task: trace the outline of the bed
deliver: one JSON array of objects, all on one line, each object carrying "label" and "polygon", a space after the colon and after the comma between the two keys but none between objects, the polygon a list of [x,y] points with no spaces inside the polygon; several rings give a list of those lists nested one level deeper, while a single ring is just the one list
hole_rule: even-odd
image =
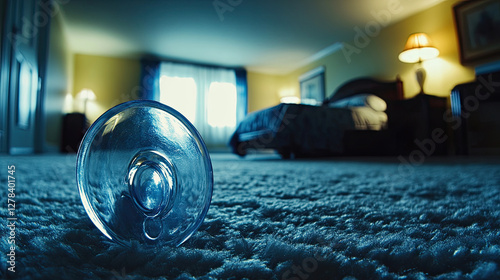
[{"label": "bed", "polygon": [[404,99],[402,82],[398,77],[392,81],[382,81],[365,77],[349,81],[339,87],[330,98],[326,99],[321,106],[316,106],[301,104],[281,104],[251,113],[239,123],[228,144],[234,153],[241,156],[247,155],[250,151],[271,149],[277,151],[283,158],[296,157],[345,155],[384,154],[388,153],[392,144],[391,119],[392,103]]}]

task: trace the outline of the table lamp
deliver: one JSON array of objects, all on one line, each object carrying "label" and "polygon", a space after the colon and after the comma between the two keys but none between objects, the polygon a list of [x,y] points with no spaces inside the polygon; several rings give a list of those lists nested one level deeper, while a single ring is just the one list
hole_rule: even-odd
[{"label": "table lamp", "polygon": [[87,102],[90,100],[96,100],[96,96],[94,92],[90,89],[85,89],[87,88],[83,89],[77,94],[77,99],[83,100],[84,104],[84,108],[83,112],[86,117]]},{"label": "table lamp", "polygon": [[422,66],[423,61],[437,57],[439,54],[439,50],[434,47],[428,35],[424,33],[414,33],[409,36],[404,49],[399,55],[399,60],[406,63],[417,63],[416,75],[417,81],[420,87],[420,93],[424,93],[423,88],[424,83],[426,74],[425,70]]}]

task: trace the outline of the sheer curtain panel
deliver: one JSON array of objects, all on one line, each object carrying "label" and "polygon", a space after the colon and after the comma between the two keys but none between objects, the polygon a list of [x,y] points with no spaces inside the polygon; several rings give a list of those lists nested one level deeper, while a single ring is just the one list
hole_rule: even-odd
[{"label": "sheer curtain panel", "polygon": [[[182,64],[171,62],[163,62],[160,66],[160,83],[160,91],[159,100],[177,110],[191,121],[198,130],[209,147],[225,147],[227,144],[231,135],[234,131],[238,120],[246,113],[246,73],[244,76],[244,83],[237,84],[237,77],[234,69],[201,66],[188,64]],[[240,81],[242,78],[242,74],[238,72]],[[241,93],[242,86],[245,92]],[[240,108],[245,107],[242,113]]]}]

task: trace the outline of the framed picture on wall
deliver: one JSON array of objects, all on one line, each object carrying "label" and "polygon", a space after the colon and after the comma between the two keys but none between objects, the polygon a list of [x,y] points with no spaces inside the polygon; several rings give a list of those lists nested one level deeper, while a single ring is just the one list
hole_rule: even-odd
[{"label": "framed picture on wall", "polygon": [[311,105],[321,105],[325,97],[325,67],[321,66],[305,73],[299,77],[300,87],[301,103]]},{"label": "framed picture on wall", "polygon": [[485,61],[491,58],[500,57],[500,0],[486,0],[482,1],[463,1],[452,8],[454,9],[455,23],[459,42],[460,52],[460,57],[462,64],[470,64]]}]

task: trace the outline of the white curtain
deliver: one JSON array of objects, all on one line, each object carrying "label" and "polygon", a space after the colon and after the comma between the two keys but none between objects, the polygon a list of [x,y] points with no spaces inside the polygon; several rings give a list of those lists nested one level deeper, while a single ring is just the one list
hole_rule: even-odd
[{"label": "white curtain", "polygon": [[163,62],[160,66],[160,101],[174,108],[190,120],[200,133],[208,147],[225,147],[236,126],[236,106],[237,102],[236,81],[235,71],[230,69],[206,67],[187,64],[182,64],[170,62]]}]

